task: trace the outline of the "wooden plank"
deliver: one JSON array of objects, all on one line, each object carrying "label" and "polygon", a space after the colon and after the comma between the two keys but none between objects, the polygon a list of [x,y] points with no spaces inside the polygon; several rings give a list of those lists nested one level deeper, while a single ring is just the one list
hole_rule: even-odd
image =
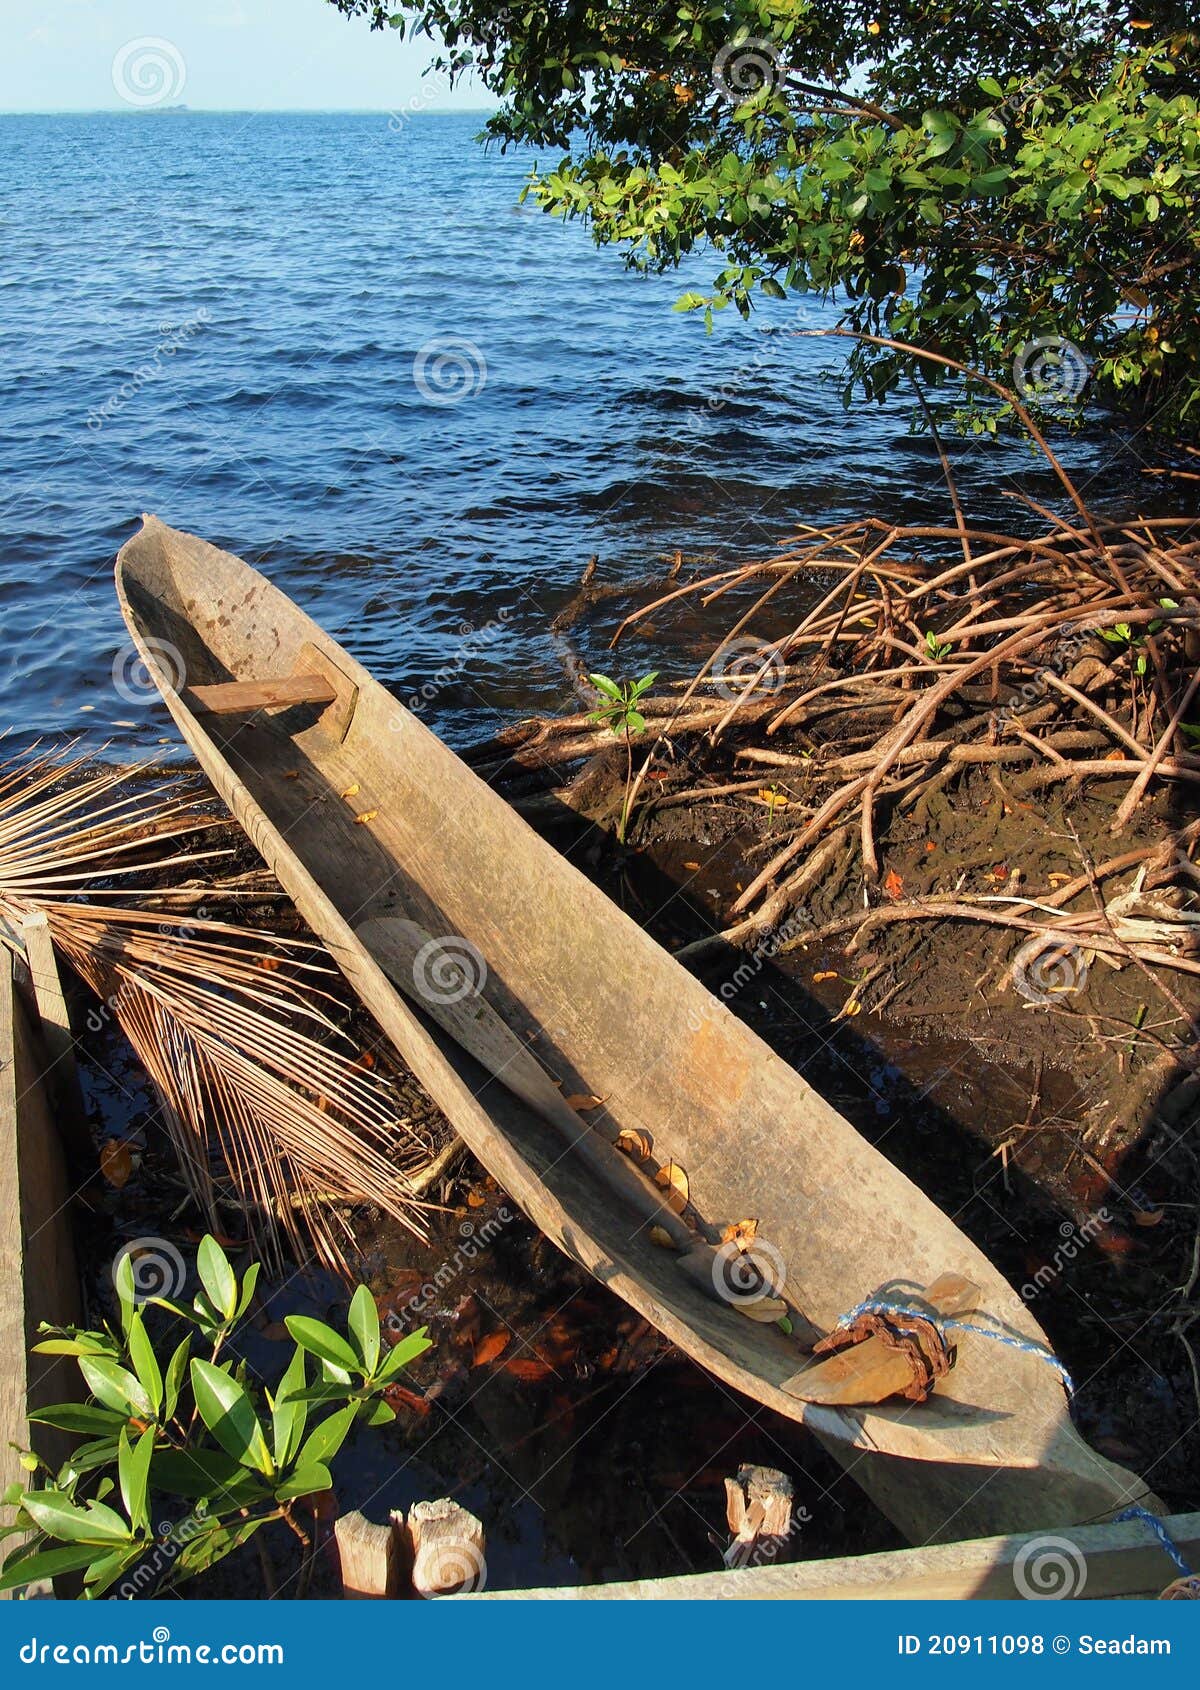
[{"label": "wooden plank", "polygon": [[291,676],[255,681],[239,681],[194,687],[188,690],[192,705],[199,713],[221,715],[252,712],[260,710],[307,705],[328,706],[336,701],[337,693],[331,682],[324,677],[313,673],[301,673]]},{"label": "wooden plank", "polygon": [[[907,1390],[914,1382],[914,1374],[920,1374],[920,1361],[915,1363],[903,1352],[877,1334],[830,1355],[816,1365],[802,1370],[784,1384],[784,1390],[806,1401],[831,1405],[875,1404]],[[901,1301],[912,1306],[914,1315],[920,1315],[922,1302],[935,1314],[947,1318],[975,1310],[981,1289],[961,1275],[949,1273],[941,1275],[921,1296],[906,1296]]]},{"label": "wooden plank", "polygon": [[[753,1567],[693,1575],[588,1586],[476,1593],[473,1600],[619,1600],[642,1599],[727,1600],[1021,1600],[1030,1588],[1042,1594],[1061,1588],[1061,1582],[1033,1583],[1038,1570],[1047,1582],[1062,1574],[1074,1599],[1157,1598],[1176,1577],[1176,1569],[1144,1521],[1086,1526],[1066,1526],[1057,1531],[991,1538],[848,1558]],[[1164,1518],[1163,1525],[1190,1565],[1200,1566],[1200,1512]]]},{"label": "wooden plank", "polygon": [[47,1062],[44,1078],[50,1100],[58,1117],[62,1141],[71,1154],[79,1158],[90,1150],[84,1125],[86,1114],[76,1059],[76,1046],[48,919],[40,910],[22,918],[20,933],[40,1024],[40,1035]]},{"label": "wooden plank", "polygon": [[[68,1324],[80,1320],[79,1288],[67,1208],[69,1191],[55,1117],[44,1079],[46,1056],[16,986],[8,954],[0,957],[0,1400],[0,1463],[4,1485],[27,1478],[11,1446],[30,1447],[27,1409],[81,1396],[81,1379],[71,1358],[29,1356],[29,1346],[36,1341],[39,1323]],[[38,1428],[33,1440],[41,1454],[55,1466],[64,1459],[75,1439],[49,1429]]]}]

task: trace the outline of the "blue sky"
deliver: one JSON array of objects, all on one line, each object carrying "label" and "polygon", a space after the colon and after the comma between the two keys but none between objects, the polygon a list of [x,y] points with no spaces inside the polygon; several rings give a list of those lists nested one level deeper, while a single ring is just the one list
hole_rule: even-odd
[{"label": "blue sky", "polygon": [[489,102],[478,90],[433,88],[421,74],[432,52],[429,41],[402,42],[394,32],[372,33],[362,20],[347,21],[325,0],[53,0],[53,4],[31,5],[28,0],[0,0],[0,111],[125,110],[152,103],[159,88],[166,103],[184,103],[196,109],[396,109],[418,98],[436,108],[477,108]]}]

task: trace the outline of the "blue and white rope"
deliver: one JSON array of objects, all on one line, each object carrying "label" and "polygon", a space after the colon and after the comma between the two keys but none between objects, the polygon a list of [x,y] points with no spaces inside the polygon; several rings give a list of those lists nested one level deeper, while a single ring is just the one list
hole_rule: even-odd
[{"label": "blue and white rope", "polygon": [[1192,1577],[1192,1571],[1182,1554],[1167,1532],[1161,1520],[1138,1505],[1131,1505],[1116,1516],[1117,1523],[1135,1520],[1141,1521],[1152,1529],[1161,1545],[1184,1577]]}]

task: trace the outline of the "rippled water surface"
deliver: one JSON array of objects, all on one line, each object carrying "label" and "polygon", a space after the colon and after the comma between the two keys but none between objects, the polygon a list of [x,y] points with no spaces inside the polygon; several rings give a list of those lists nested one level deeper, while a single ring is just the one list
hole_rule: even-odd
[{"label": "rippled water surface", "polygon": [[[0,723],[27,734],[85,728],[123,744],[152,744],[166,731],[160,708],[132,705],[112,687],[113,664],[126,640],[111,587],[111,558],[145,509],[227,546],[260,565],[403,696],[427,688],[430,720],[457,743],[492,730],[498,719],[561,703],[565,686],[547,627],[592,553],[604,581],[640,576],[674,548],[744,559],[770,549],[796,522],[852,514],[945,517],[945,495],[929,443],[909,438],[908,406],[844,411],[835,382],[841,348],[772,331],[833,321],[830,307],[779,303],[746,324],[728,312],[708,337],[699,319],[670,311],[682,285],[704,285],[714,265],[697,261],[683,277],[638,278],[586,236],[515,202],[530,160],[475,147],[476,117],[421,115],[397,129],[382,115],[135,114],[0,118],[5,197],[0,282],[0,379],[6,422],[0,521]],[[1042,494],[1050,485],[1021,446],[959,452],[967,496],[993,510],[1011,472]],[[1112,440],[1074,444],[1069,457],[1084,477],[1109,476]],[[463,341],[442,364],[429,342]]]}]

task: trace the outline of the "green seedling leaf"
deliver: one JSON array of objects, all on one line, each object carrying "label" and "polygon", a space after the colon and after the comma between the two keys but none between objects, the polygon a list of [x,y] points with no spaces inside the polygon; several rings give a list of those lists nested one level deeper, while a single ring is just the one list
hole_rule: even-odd
[{"label": "green seedling leaf", "polygon": [[310,1317],[300,1316],[287,1316],[284,1323],[296,1343],[322,1360],[349,1373],[361,1370],[359,1360],[347,1340],[323,1322]]},{"label": "green seedling leaf", "polygon": [[163,1404],[163,1377],[140,1312],[134,1309],[129,1321],[127,1331],[127,1341],[129,1356],[138,1379],[145,1390],[156,1414]]},{"label": "green seedling leaf", "polygon": [[197,1269],[206,1295],[213,1308],[225,1322],[232,1322],[238,1307],[238,1288],[236,1275],[223,1249],[211,1235],[206,1234],[200,1244],[197,1256]]},{"label": "green seedling leaf", "polygon": [[127,1418],[136,1416],[148,1419],[153,1417],[153,1406],[146,1390],[134,1374],[108,1357],[87,1356],[79,1359],[80,1370],[93,1396],[102,1404],[121,1413]]},{"label": "green seedling leaf", "polygon": [[328,1468],[322,1463],[314,1462],[297,1469],[275,1492],[276,1499],[282,1501],[323,1492],[332,1488],[333,1480]]},{"label": "green seedling leaf", "polygon": [[249,1395],[231,1374],[222,1368],[194,1357],[191,1362],[191,1381],[197,1408],[205,1424],[223,1449],[238,1461],[269,1477],[274,1474],[274,1465]]},{"label": "green seedling leaf", "polygon": [[356,1290],[351,1301],[348,1316],[348,1326],[357,1346],[363,1370],[368,1377],[374,1374],[378,1364],[380,1352],[380,1326],[375,1300],[366,1285],[360,1285]]}]

